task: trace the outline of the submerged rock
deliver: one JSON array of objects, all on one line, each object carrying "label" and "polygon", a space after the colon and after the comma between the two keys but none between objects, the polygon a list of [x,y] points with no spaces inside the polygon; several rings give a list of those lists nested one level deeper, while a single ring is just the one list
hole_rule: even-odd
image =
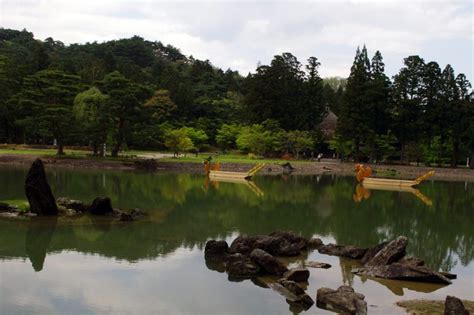
[{"label": "submerged rock", "polygon": [[112,207],[110,198],[106,197],[98,197],[93,200],[93,201],[88,210],[89,210],[91,214],[98,215],[103,215],[111,213],[114,211]]},{"label": "submerged rock", "polygon": [[285,279],[297,282],[303,282],[308,280],[310,274],[308,269],[299,267],[291,269],[283,274],[283,276]]},{"label": "submerged rock", "polygon": [[447,284],[451,284],[451,281],[440,273],[429,269],[425,267],[421,266],[417,266],[409,265],[398,263],[392,263],[394,264],[379,266],[369,266],[361,268],[355,268],[352,272],[358,275],[372,276],[380,278],[423,282]]},{"label": "submerged rock", "polygon": [[226,260],[227,256],[229,255],[228,251],[229,247],[226,241],[220,240],[221,241],[212,240],[208,240],[210,241],[206,242],[205,249],[205,259],[211,261],[218,262]]},{"label": "submerged rock", "polygon": [[328,288],[322,288],[318,289],[317,294],[317,307],[337,312],[348,314],[367,314],[367,303],[363,300],[365,299],[364,295],[355,292],[354,289],[348,286],[341,286],[336,290]]},{"label": "submerged rock", "polygon": [[408,243],[408,238],[404,236],[400,236],[395,239],[389,242],[369,260],[364,264],[367,266],[379,266],[388,265],[399,260],[405,256],[406,252],[406,247]]},{"label": "submerged rock", "polygon": [[261,249],[255,249],[250,253],[250,258],[256,263],[263,269],[270,274],[277,275],[281,275],[288,270],[283,264],[274,257],[265,251]]},{"label": "submerged rock", "polygon": [[30,207],[31,212],[41,215],[58,215],[58,209],[52,192],[47,180],[44,168],[43,163],[40,159],[36,159],[32,164],[25,180],[25,191]]},{"label": "submerged rock", "polygon": [[469,315],[469,311],[467,311],[463,304],[461,300],[453,296],[447,296],[445,302],[445,307],[444,314],[447,315]]},{"label": "submerged rock", "polygon": [[367,248],[363,248],[352,246],[347,246],[331,244],[321,246],[318,250],[319,253],[324,254],[339,256],[355,259],[359,259],[362,258],[367,251],[368,250]]},{"label": "submerged rock", "polygon": [[331,268],[331,265],[327,263],[312,261],[307,261],[309,262],[305,262],[304,265],[306,267],[317,268],[321,268],[326,269]]}]

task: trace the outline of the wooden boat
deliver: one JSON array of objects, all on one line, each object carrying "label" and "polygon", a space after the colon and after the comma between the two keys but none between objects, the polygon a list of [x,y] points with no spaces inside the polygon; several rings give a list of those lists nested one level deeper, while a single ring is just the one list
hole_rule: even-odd
[{"label": "wooden boat", "polygon": [[419,184],[424,180],[430,177],[434,174],[434,171],[429,171],[423,175],[413,180],[402,180],[396,179],[378,178],[366,177],[362,179],[362,185],[367,188],[372,189],[375,187],[411,187],[415,186]]},{"label": "wooden boat", "polygon": [[234,179],[249,180],[265,166],[265,164],[263,163],[259,163],[247,172],[241,172],[223,171],[210,169],[208,173],[209,178],[212,179]]}]

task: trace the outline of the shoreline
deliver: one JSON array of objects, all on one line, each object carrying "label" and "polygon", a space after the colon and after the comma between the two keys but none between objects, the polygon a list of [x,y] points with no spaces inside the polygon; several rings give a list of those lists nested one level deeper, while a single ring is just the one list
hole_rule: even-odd
[{"label": "shoreline", "polygon": [[[42,156],[15,154],[0,154],[0,166],[28,166],[37,158],[41,158],[46,166],[53,167],[75,169],[120,170],[138,170],[134,161],[142,161],[145,159],[130,158],[126,158],[114,160],[110,159],[80,158],[57,157],[55,156]],[[434,180],[462,181],[474,182],[474,170],[463,168],[446,168],[419,166],[385,165],[383,164],[367,164],[377,173],[383,173],[378,177],[392,177],[412,179],[417,177],[431,170],[435,170]],[[290,161],[295,170],[290,174],[299,175],[320,175],[324,174],[347,175],[351,176],[354,175],[354,163],[342,163],[336,160],[325,159],[320,162],[299,162]],[[202,174],[203,168],[201,163],[191,162],[185,162],[161,161],[157,158],[155,172],[168,172]],[[230,171],[247,171],[252,167],[253,163],[224,163],[221,170]],[[279,164],[271,163],[266,165],[259,175],[276,175],[285,173],[284,168]],[[281,164],[287,163],[282,160]]]}]

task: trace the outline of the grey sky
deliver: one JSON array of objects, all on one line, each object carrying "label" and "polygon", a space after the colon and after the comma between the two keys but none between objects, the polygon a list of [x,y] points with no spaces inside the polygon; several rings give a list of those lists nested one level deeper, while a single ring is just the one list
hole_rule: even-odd
[{"label": "grey sky", "polygon": [[437,61],[442,68],[449,62],[458,74],[463,71],[472,82],[474,73],[474,6],[472,1],[312,1],[227,1],[195,2],[133,1],[112,0],[102,1],[32,0],[28,1],[10,0],[0,0],[0,27],[19,29],[25,28],[34,33],[36,38],[43,39],[50,36],[65,43],[99,42],[138,35],[150,40],[159,40],[177,47],[185,54],[201,59],[208,59],[216,66],[238,70],[243,74],[255,70],[257,63],[268,64],[274,55],[291,51],[302,63],[310,56],[316,56],[322,63],[320,71],[322,76],[348,76],[357,46],[365,43],[371,55],[377,50],[381,51],[385,61],[387,74],[393,76],[402,66],[402,58],[418,53],[426,61]]}]

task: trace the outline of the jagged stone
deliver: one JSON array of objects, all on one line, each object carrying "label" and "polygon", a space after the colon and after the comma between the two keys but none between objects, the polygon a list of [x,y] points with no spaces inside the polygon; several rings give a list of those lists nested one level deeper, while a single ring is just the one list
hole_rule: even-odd
[{"label": "jagged stone", "polygon": [[263,269],[270,274],[277,275],[281,275],[288,270],[283,264],[274,257],[268,253],[261,249],[254,249],[250,254],[250,258],[256,263]]},{"label": "jagged stone", "polygon": [[283,276],[285,279],[297,282],[303,282],[308,280],[310,274],[308,269],[299,267],[291,269],[283,274]]},{"label": "jagged stone", "polygon": [[354,289],[348,286],[341,286],[336,290],[328,288],[322,288],[318,289],[317,294],[317,307],[337,312],[348,314],[354,314],[363,315],[367,314],[367,303],[364,301],[365,297],[361,294],[354,291]]},{"label": "jagged stone", "polygon": [[408,243],[408,238],[404,236],[400,236],[386,244],[381,250],[377,252],[374,257],[369,260],[364,264],[367,266],[379,266],[388,265],[399,260],[406,255],[406,247]]},{"label": "jagged stone", "polygon": [[453,296],[447,296],[445,302],[445,307],[444,314],[447,315],[469,315],[469,311],[467,311],[463,304],[461,300]]},{"label": "jagged stone", "polygon": [[25,191],[30,207],[30,211],[39,215],[58,215],[58,209],[52,192],[47,180],[44,168],[43,163],[40,159],[36,159],[32,164],[25,180]]}]

